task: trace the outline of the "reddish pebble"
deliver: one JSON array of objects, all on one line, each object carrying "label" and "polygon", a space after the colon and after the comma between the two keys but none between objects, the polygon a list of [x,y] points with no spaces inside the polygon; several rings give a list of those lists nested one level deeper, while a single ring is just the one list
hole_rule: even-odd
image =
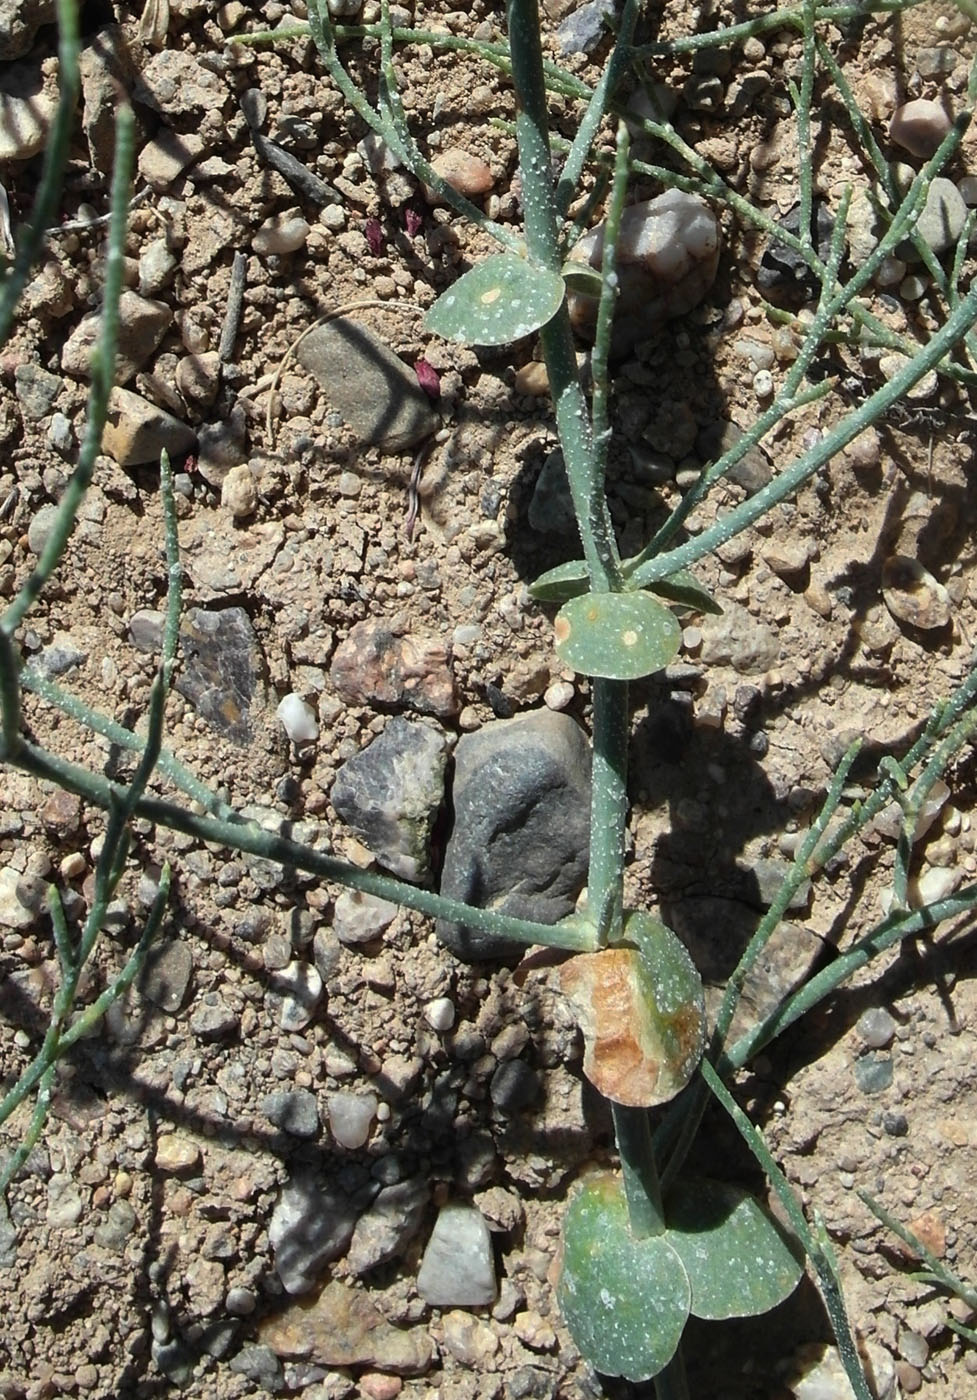
[{"label": "reddish pebble", "polygon": [[368,1372],[361,1376],[359,1384],[360,1395],[367,1400],[394,1400],[401,1392],[403,1383],[400,1377],[395,1375],[389,1375],[378,1372]]},{"label": "reddish pebble", "polygon": [[[457,192],[469,198],[475,198],[487,194],[494,186],[492,172],[485,162],[458,148],[448,148],[431,160],[432,168]],[[437,197],[428,192],[429,200]]]},{"label": "reddish pebble", "polygon": [[889,134],[892,141],[917,157],[929,157],[935,152],[950,129],[951,124],[949,116],[940,104],[930,99],[915,99],[896,109],[890,121]]}]

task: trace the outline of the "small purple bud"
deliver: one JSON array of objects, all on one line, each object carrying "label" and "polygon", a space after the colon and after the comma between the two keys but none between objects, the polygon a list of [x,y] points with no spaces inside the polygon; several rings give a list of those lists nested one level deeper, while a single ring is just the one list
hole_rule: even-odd
[{"label": "small purple bud", "polygon": [[378,220],[371,217],[366,220],[364,231],[371,253],[375,256],[379,256],[383,248],[384,240],[382,228]]},{"label": "small purple bud", "polygon": [[428,361],[423,358],[415,362],[414,369],[420,386],[433,402],[437,402],[440,396],[440,380],[438,374]]},{"label": "small purple bud", "polygon": [[420,213],[408,207],[405,210],[405,225],[408,236],[412,239],[420,230],[423,223],[423,219]]}]

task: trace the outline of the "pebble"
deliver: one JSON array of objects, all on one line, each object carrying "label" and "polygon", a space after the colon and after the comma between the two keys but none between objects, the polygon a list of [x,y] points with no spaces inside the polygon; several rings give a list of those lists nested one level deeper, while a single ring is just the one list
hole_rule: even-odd
[{"label": "pebble", "polygon": [[127,389],[115,387],[109,396],[107,420],[102,441],[103,450],[123,467],[157,462],[165,449],[173,460],[184,456],[194,446],[195,434],[190,427],[153,403]]},{"label": "pebble", "polygon": [[430,1185],[422,1178],[418,1177],[386,1186],[379,1192],[369,1210],[358,1220],[346,1263],[353,1274],[360,1275],[394,1259],[401,1258],[420,1230],[430,1197]]},{"label": "pebble", "polygon": [[762,401],[768,399],[773,395],[774,387],[773,377],[769,370],[764,369],[758,371],[753,378],[753,387],[756,397]]},{"label": "pebble", "polygon": [[482,1373],[487,1369],[487,1364],[499,1349],[499,1337],[487,1323],[467,1312],[453,1309],[442,1317],[443,1345],[450,1355],[464,1366]]},{"label": "pebble", "polygon": [[330,1131],[338,1144],[350,1151],[359,1150],[368,1141],[377,1112],[378,1102],[376,1095],[368,1093],[339,1092],[328,1096],[327,1109]]},{"label": "pebble", "polygon": [[911,902],[913,906],[923,908],[947,898],[955,890],[961,879],[963,873],[956,868],[942,867],[929,867],[912,883],[911,894]]},{"label": "pebble", "polygon": [[891,1044],[895,1034],[897,1023],[888,1011],[883,1008],[868,1008],[859,1018],[855,1025],[856,1032],[868,1047],[881,1050]]},{"label": "pebble", "polygon": [[204,351],[185,355],[177,363],[175,374],[176,386],[184,399],[200,407],[210,407],[216,398],[220,384],[220,375],[221,369],[218,351]]},{"label": "pebble", "polygon": [[244,519],[254,513],[258,503],[257,485],[253,473],[247,465],[239,464],[228,469],[221,485],[221,504],[229,510],[234,519]]},{"label": "pebble", "polygon": [[406,451],[434,433],[439,422],[412,368],[404,363],[369,328],[342,316],[314,329],[300,344],[295,354],[300,364],[314,376],[324,391],[330,406],[350,428],[359,445],[376,445],[389,454]]},{"label": "pebble", "polygon": [[[489,193],[494,183],[492,171],[484,161],[457,147],[449,147],[437,154],[431,161],[431,166],[440,177],[458,193],[470,199],[477,199]],[[436,198],[433,191],[425,191],[430,202],[434,202]]]},{"label": "pebble", "polygon": [[511,1116],[526,1109],[538,1098],[541,1088],[539,1077],[536,1071],[522,1059],[510,1059],[499,1065],[492,1076],[489,1089],[490,1097],[494,1107],[505,1116]]},{"label": "pebble", "polygon": [[533,530],[545,534],[575,537],[577,531],[576,518],[562,451],[557,449],[547,455],[535,483],[527,514],[528,523]]},{"label": "pebble", "polygon": [[319,729],[315,712],[296,692],[291,692],[283,697],[276,709],[276,715],[285,730],[290,742],[297,744],[312,742],[318,738]]},{"label": "pebble", "polygon": [[254,1311],[257,1305],[257,1298],[255,1292],[249,1287],[238,1285],[228,1289],[225,1299],[225,1309],[233,1316],[241,1317],[250,1316]]},{"label": "pebble", "polygon": [[55,0],[0,0],[0,62],[22,57],[30,52],[39,26],[53,22],[55,17]]},{"label": "pebble", "polygon": [[609,33],[607,22],[614,19],[615,5],[614,0],[587,0],[582,4],[577,5],[562,21],[557,30],[557,40],[560,50],[564,55],[592,52]]},{"label": "pebble", "polygon": [[946,627],[951,621],[951,606],[948,591],[915,559],[902,555],[894,555],[885,560],[882,570],[882,594],[887,608],[896,620],[922,630],[936,630]]},{"label": "pebble", "polygon": [[199,159],[205,148],[204,139],[197,132],[179,133],[165,126],[141,148],[137,163],[140,175],[153,190],[159,193],[167,193],[177,181],[185,169]]},{"label": "pebble", "polygon": [[[454,823],[444,857],[440,892],[449,897],[504,910],[517,916],[551,923],[571,913],[586,876],[589,840],[590,752],[584,733],[569,716],[543,708],[514,719],[494,721],[461,738],[456,748],[453,790]],[[511,941],[442,921],[437,924],[437,937],[463,960],[512,956],[515,950]]]},{"label": "pebble", "polygon": [[35,554],[39,556],[45,548],[57,520],[59,512],[57,506],[52,504],[45,504],[35,511],[28,526],[27,535],[28,548]]},{"label": "pebble", "polygon": [[309,1292],[319,1283],[324,1266],[342,1256],[347,1250],[356,1224],[357,1214],[348,1198],[333,1187],[325,1192],[317,1186],[312,1176],[306,1173],[296,1173],[283,1187],[269,1224],[269,1235],[276,1271],[286,1291],[294,1296]]},{"label": "pebble", "polygon": [[365,1400],[393,1400],[402,1393],[403,1383],[399,1376],[389,1375],[379,1372],[364,1372],[359,1379],[359,1391]]},{"label": "pebble", "polygon": [[137,1219],[135,1210],[127,1200],[117,1200],[112,1202],[100,1223],[95,1227],[94,1234],[95,1243],[103,1248],[114,1250],[122,1250],[135,1227]]},{"label": "pebble", "polygon": [[378,738],[340,767],[331,794],[332,806],[347,825],[351,827],[383,867],[406,880],[421,883],[430,879],[430,843],[434,822],[444,797],[444,785],[448,754],[447,738],[442,731],[424,723],[393,717]]},{"label": "pebble", "polygon": [[298,209],[293,209],[280,214],[273,215],[266,219],[253,236],[251,243],[253,251],[263,257],[291,254],[304,246],[310,232],[310,225],[302,218]]},{"label": "pebble", "polygon": [[898,107],[892,115],[889,126],[889,136],[894,143],[917,157],[926,158],[933,154],[950,130],[951,120],[941,103],[929,99],[918,98]]},{"label": "pebble", "polygon": [[[788,304],[798,304],[813,300],[819,292],[818,279],[799,254],[786,245],[774,241],[769,243],[762,257],[756,280],[758,286],[768,298],[776,297]],[[815,200],[812,211],[812,240],[823,262],[829,255],[834,219],[825,201]],[[796,204],[778,223],[788,232],[797,235],[800,229],[800,206]]]},{"label": "pebble", "polygon": [[546,395],[549,391],[549,383],[548,374],[545,364],[539,361],[529,361],[527,364],[517,369],[514,375],[513,387],[517,394],[535,397]]},{"label": "pebble", "polygon": [[238,1012],[224,1000],[218,992],[211,992],[204,995],[194,1007],[190,1019],[190,1029],[196,1037],[207,1042],[226,1040],[235,1035],[240,1027]]},{"label": "pebble", "polygon": [[320,1125],[318,1107],[315,1096],[307,1088],[287,1091],[276,1091],[263,1098],[260,1111],[278,1128],[297,1138],[309,1139],[317,1135]]},{"label": "pebble", "polygon": [[977,176],[973,175],[967,175],[960,178],[957,184],[958,190],[968,207],[971,208],[977,206]]},{"label": "pebble", "polygon": [[398,912],[397,906],[393,903],[359,891],[346,889],[338,896],[335,904],[333,918],[333,930],[340,943],[356,945],[373,941],[392,923]]},{"label": "pebble", "polygon": [[12,929],[28,928],[36,921],[44,903],[43,882],[31,878],[12,867],[3,867],[0,871],[0,926]]},{"label": "pebble", "polygon": [[372,618],[356,624],[336,649],[330,669],[330,679],[341,699],[348,703],[408,708],[421,713],[453,718],[459,711],[459,699],[445,644],[433,637],[394,630],[383,618]]},{"label": "pebble", "polygon": [[444,1033],[450,1031],[454,1025],[456,1012],[454,1004],[449,997],[439,997],[425,1004],[424,1009],[424,1016],[430,1026],[438,1033]]},{"label": "pebble", "polygon": [[497,1297],[494,1256],[489,1228],[483,1216],[475,1207],[459,1203],[450,1203],[442,1207],[423,1256],[417,1279],[417,1291],[432,1306],[453,1308],[489,1306]]},{"label": "pebble", "polygon": [[[713,284],[718,266],[720,237],[716,218],[704,200],[678,190],[669,190],[653,199],[628,206],[622,216],[617,250],[619,298],[612,339],[612,353],[618,357],[628,354],[640,340],[648,338],[665,320],[686,314],[700,303]],[[592,340],[596,319],[597,298],[573,291],[567,297],[572,321],[577,331]],[[571,258],[599,269],[603,258],[603,225],[583,236],[572,249]]]},{"label": "pebble", "polygon": [[543,700],[548,709],[555,711],[561,711],[567,708],[572,702],[575,696],[574,686],[569,682],[561,680],[550,684],[544,692]]},{"label": "pebble", "polygon": [[37,421],[47,416],[64,388],[63,380],[59,376],[52,374],[35,364],[28,362],[17,366],[14,375],[16,395],[24,416],[32,420]]},{"label": "pebble", "polygon": [[228,1363],[228,1369],[233,1373],[240,1374],[261,1390],[271,1394],[281,1391],[284,1379],[283,1367],[272,1349],[268,1346],[246,1343]]},{"label": "pebble", "polygon": [[7,66],[0,77],[0,164],[28,160],[44,148],[56,105],[54,94],[48,91],[39,65],[26,62]]},{"label": "pebble", "polygon": [[[954,183],[945,177],[937,176],[931,183],[923,210],[917,221],[916,230],[933,252],[939,255],[954,247],[964,227],[967,216],[967,205]],[[897,251],[902,255],[905,245],[901,244]]]},{"label": "pebble", "polygon": [[[173,312],[165,303],[142,296],[131,290],[122,291],[119,301],[119,331],[115,377],[116,384],[125,384],[138,372],[157,348],[173,321]],[[92,355],[101,335],[101,311],[86,315],[65,342],[61,355],[61,368],[67,374],[83,378],[90,376]]]},{"label": "pebble", "polygon": [[280,1356],[289,1357],[299,1356],[309,1363],[330,1367],[372,1367],[400,1375],[422,1375],[429,1369],[435,1351],[426,1326],[410,1329],[397,1328],[387,1322],[366,1292],[333,1279],[322,1291],[314,1302],[294,1305],[266,1319],[260,1329],[260,1338]]},{"label": "pebble", "polygon": [[[728,479],[738,485],[752,497],[773,479],[772,464],[763,449],[756,445],[749,449],[727,474]],[[712,462],[733,448],[744,435],[744,429],[734,422],[723,420],[711,424],[698,433],[696,440],[696,451],[704,463]]]},{"label": "pebble", "polygon": [[196,1171],[202,1163],[202,1152],[198,1143],[182,1134],[162,1134],[157,1142],[154,1160],[156,1167],[161,1171],[173,1173],[188,1173]]},{"label": "pebble", "polygon": [[220,732],[235,742],[244,744],[251,738],[251,706],[261,698],[260,678],[264,663],[248,614],[240,606],[216,610],[190,609],[185,616],[180,638],[182,665],[175,684],[178,691],[192,704],[199,714]]},{"label": "pebble", "polygon": [[893,1075],[893,1062],[890,1056],[871,1053],[856,1060],[854,1066],[855,1081],[860,1091],[867,1096],[883,1092],[891,1086]]}]

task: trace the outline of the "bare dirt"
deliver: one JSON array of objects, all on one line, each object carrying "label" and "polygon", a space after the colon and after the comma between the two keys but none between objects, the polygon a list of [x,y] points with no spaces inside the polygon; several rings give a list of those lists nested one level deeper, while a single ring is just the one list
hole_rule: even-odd
[{"label": "bare dirt", "polygon": [[[295,960],[309,962],[339,891],[139,823],[123,894],[81,994],[90,1001],[131,948],[163,859],[173,862],[175,897],[164,929],[168,957],[59,1069],[48,1126],[11,1193],[1,1245],[0,1394],[7,1398],[188,1396],[228,1400],[265,1393],[246,1351],[284,1304],[267,1230],[283,1182],[305,1165],[355,1197],[373,1182],[420,1179],[431,1193],[415,1233],[392,1261],[356,1280],[341,1256],[322,1275],[364,1289],[384,1319],[434,1342],[422,1375],[285,1360],[283,1388],[310,1397],[599,1396],[561,1323],[552,1288],[563,1204],[582,1172],[613,1160],[609,1124],[580,1082],[580,1047],[549,968],[529,973],[455,962],[424,919],[402,911],[374,943],[344,947],[308,1025],[283,1028],[278,973]],[[309,41],[261,51],[225,47],[228,32],[276,24],[286,7],[172,0],[163,49],[141,39],[139,6],[86,6],[86,53],[122,56],[121,81],[136,100],[140,150],[168,129],[199,140],[190,165],[149,186],[130,218],[131,285],[150,244],[161,243],[171,262],[151,294],[173,317],[129,385],[195,429],[221,424],[230,455],[204,473],[195,455],[178,464],[187,607],[244,609],[261,661],[246,737],[230,738],[179,693],[167,705],[167,747],[231,804],[314,825],[321,848],[369,861],[329,806],[337,767],[383,729],[388,714],[342,702],[329,679],[332,654],[355,622],[379,616],[446,647],[460,697],[451,734],[551,702],[588,724],[587,685],[555,660],[550,615],[527,598],[526,582],[573,551],[566,537],[531,530],[526,516],[536,478],[556,439],[547,399],[516,391],[533,342],[495,352],[458,350],[424,336],[418,311],[489,245],[427,200],[410,176],[375,177],[356,148],[365,131],[326,83]],[[836,458],[797,499],[700,569],[736,623],[731,652],[693,617],[677,675],[635,687],[629,897],[710,950],[718,981],[758,918],[757,868],[788,860],[851,736],[898,754],[968,671],[977,625],[972,565],[974,412],[963,391],[944,385]],[[911,1266],[855,1193],[864,1188],[922,1233],[961,1277],[976,1278],[975,936],[968,922],[886,956],[766,1052],[738,1090],[808,1211],[820,1216],[837,1251],[852,1323],[891,1393],[958,1400],[974,1394],[975,1354],[946,1324],[970,1315],[910,1277]],[[759,411],[755,374],[785,370],[755,284],[763,241],[724,210],[719,279],[704,301],[619,370],[612,504],[625,550],[637,548],[679,493],[673,472],[654,482],[629,446],[688,470],[701,432],[727,420],[749,427]],[[20,635],[31,658],[57,643],[78,653],[61,683],[126,726],[140,726],[156,661],[133,643],[132,617],[162,606],[166,583],[158,470],[101,459],[67,559]],[[64,361],[66,341],[98,299],[102,229],[54,232],[0,365],[0,593],[9,599],[32,567],[31,521],[61,494],[83,426],[87,381]],[[297,337],[332,307],[368,301],[355,315],[410,365],[423,357],[440,377],[442,432],[424,460],[419,524],[406,527],[413,454],[356,447],[311,376],[290,362],[266,420],[271,377]],[[798,168],[787,81],[799,73],[800,39],[784,31],[730,51],[714,109],[690,106],[692,62],[667,60],[655,76],[679,94],[675,125],[733,186],[780,218],[797,200]],[[407,114],[429,154],[456,146],[490,167],[489,212],[513,224],[520,206],[507,82],[475,59],[421,48],[398,59]],[[896,102],[922,94],[961,108],[974,33],[943,3],[829,35],[880,143]],[[816,1292],[806,1282],[783,1308],[750,1324],[694,1325],[687,1346],[693,1395],[732,1399],[781,1396],[805,1347],[830,1335]],[[104,822],[100,812],[8,771],[2,775],[0,858],[19,875],[58,880],[83,912]],[[850,943],[881,917],[892,878],[893,842],[873,833],[816,884],[785,935],[786,978]],[[414,1282],[438,1203],[473,1199],[493,1227],[501,1300],[475,1314],[427,1307]],[[56,977],[48,920],[39,914],[0,942],[0,1073],[9,1085],[41,1043]],[[947,776],[952,797],[916,854],[915,873],[952,889],[977,872],[972,758],[966,753]],[[878,380],[877,363],[838,347],[838,390],[765,445],[775,470],[836,421]],[[883,562],[895,553],[917,558],[948,590],[950,622],[927,630],[896,621],[881,599]],[[106,211],[106,142],[93,79],[63,193],[64,220]],[[321,211],[269,167],[252,144],[240,97],[256,87],[267,99],[266,129],[340,193]],[[817,186],[830,199],[866,178],[842,113],[825,105],[817,125]],[[66,759],[125,773],[113,747],[29,697],[24,722]],[[247,257],[243,322],[211,404],[180,362],[218,349],[236,251]],[[477,0],[464,12],[433,1],[413,6],[414,21],[465,35],[497,36],[502,8]],[[315,1095],[323,1125],[307,1140],[278,1129],[264,1111],[269,1094],[301,1087]],[[364,1146],[345,1150],[328,1128],[331,1095],[376,1095],[376,1112]],[[758,1184],[731,1126],[709,1117],[695,1163]],[[297,753],[274,716],[279,697],[295,689],[318,713],[319,741]],[[252,242],[268,217],[298,210],[311,227],[295,252],[262,255]],[[534,1097],[510,1113],[490,1092],[498,1065],[518,1058],[533,1072]],[[257,492],[252,513],[236,519],[220,491],[228,465],[247,465]],[[2,171],[16,222],[33,200],[37,159]],[[927,302],[890,295],[880,311],[897,330],[928,325]],[[870,1052],[891,1063],[891,1082],[867,1094],[855,1066]],[[672,5],[652,23],[665,36],[693,30],[701,11]],[[942,44],[958,57],[948,73],[920,78],[920,52]],[[744,495],[729,484],[696,511],[695,530]],[[161,1374],[158,1349],[177,1338],[186,1372]],[[437,1031],[425,1010],[442,997],[454,1004],[453,1028]],[[349,50],[350,69],[370,86],[376,54]],[[52,31],[43,27],[25,61],[51,63]],[[29,1126],[26,1105],[2,1130],[9,1149]],[[874,1049],[865,1031],[881,1008],[893,1022]],[[951,175],[977,174],[972,137]],[[743,18],[741,6],[718,5],[708,26]],[[596,58],[561,60],[592,81]],[[544,22],[548,46],[563,10],[554,1]]]}]

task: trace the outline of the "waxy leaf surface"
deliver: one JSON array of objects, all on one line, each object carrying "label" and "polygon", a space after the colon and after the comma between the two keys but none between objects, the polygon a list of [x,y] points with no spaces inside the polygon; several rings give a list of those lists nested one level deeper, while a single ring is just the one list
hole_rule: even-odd
[{"label": "waxy leaf surface", "polygon": [[679,650],[681,630],[675,617],[666,605],[646,593],[589,593],[570,599],[561,609],[555,621],[556,650],[561,660],[582,674],[617,680],[634,680],[661,670],[673,660]]},{"label": "waxy leaf surface", "polygon": [[467,344],[491,346],[510,343],[536,331],[548,322],[560,307],[565,293],[564,280],[557,274],[538,268],[514,254],[502,253],[488,258],[466,273],[441,295],[428,312],[425,321],[426,329],[449,340]]}]

